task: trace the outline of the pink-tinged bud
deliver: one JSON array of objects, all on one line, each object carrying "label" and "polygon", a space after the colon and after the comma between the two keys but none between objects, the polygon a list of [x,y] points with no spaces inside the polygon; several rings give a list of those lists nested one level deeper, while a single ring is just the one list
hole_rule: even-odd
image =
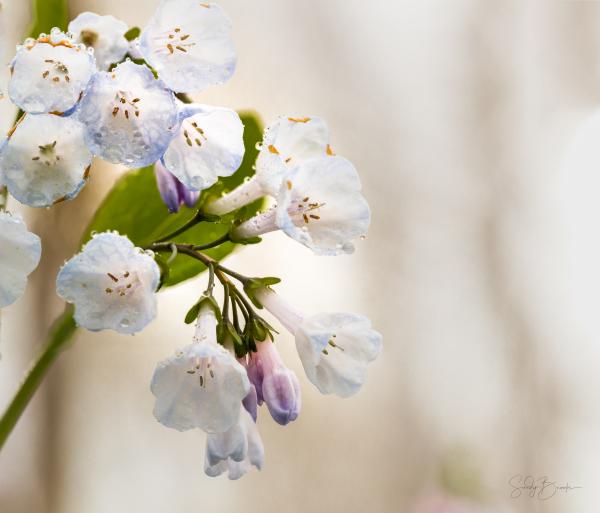
[{"label": "pink-tinged bud", "polygon": [[256,389],[258,404],[265,402],[273,419],[281,425],[285,425],[297,419],[301,405],[301,395],[299,383],[295,373],[287,368],[283,363],[280,356],[272,342],[267,341],[257,343],[257,351],[249,356],[247,369],[249,379]]}]

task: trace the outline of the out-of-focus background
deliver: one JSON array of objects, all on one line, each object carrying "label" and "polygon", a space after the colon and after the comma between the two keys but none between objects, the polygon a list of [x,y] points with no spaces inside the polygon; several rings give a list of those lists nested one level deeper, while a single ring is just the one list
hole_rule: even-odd
[{"label": "out-of-focus background", "polygon": [[[349,400],[320,396],[304,376],[290,336],[282,334],[278,347],[302,381],[303,409],[297,422],[282,429],[263,412],[258,422],[267,453],[266,468],[235,482],[203,476],[204,435],[166,430],[153,419],[149,382],[155,363],[189,342],[192,334],[181,318],[203,285],[195,280],[160,294],[158,319],[137,337],[82,333],[51,373],[0,456],[0,512],[5,513],[235,512],[454,513],[466,512],[583,513],[597,511],[600,452],[600,113],[600,1],[372,0],[220,0],[232,19],[240,63],[233,79],[196,97],[204,103],[257,110],[267,122],[279,115],[321,115],[332,127],[334,149],[357,164],[373,213],[373,228],[352,257],[320,258],[277,233],[229,258],[230,266],[246,274],[283,276],[279,290],[305,311],[359,311],[369,316],[384,336],[384,350],[361,393]],[[13,199],[10,209],[22,212],[45,243],[43,263],[30,280],[25,297],[1,313],[0,408],[5,405],[61,305],[53,292],[57,267],[77,250],[77,240],[91,213],[122,170],[96,161],[91,182],[75,201],[42,211],[20,208]],[[146,24],[157,0],[71,0],[72,15],[87,10],[118,16],[133,26]],[[28,26],[28,1],[3,0],[1,35],[5,63]],[[511,499],[510,479],[525,474],[580,488],[557,491],[549,501],[527,495]],[[4,129],[13,116],[5,99],[0,104]]]}]

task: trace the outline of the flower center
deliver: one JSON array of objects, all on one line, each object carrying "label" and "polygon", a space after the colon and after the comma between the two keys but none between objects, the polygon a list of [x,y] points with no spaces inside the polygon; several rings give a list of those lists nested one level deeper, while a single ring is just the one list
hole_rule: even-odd
[{"label": "flower center", "polygon": [[310,196],[306,196],[300,200],[297,200],[293,202],[289,209],[290,215],[297,218],[301,216],[305,224],[317,221],[321,219],[320,212],[320,208],[326,204],[310,200]]},{"label": "flower center", "polygon": [[45,59],[44,62],[48,65],[46,70],[43,70],[42,77],[49,80],[53,83],[57,83],[60,82],[61,78],[66,82],[70,82],[69,70],[65,64],[60,61],[52,59]]},{"label": "flower center", "polygon": [[56,147],[57,141],[52,141],[54,142],[44,145],[38,146],[38,155],[32,157],[32,161],[38,161],[43,164],[47,166],[51,166],[57,163],[61,158],[60,156],[56,154]]},{"label": "flower center", "polygon": [[[343,352],[344,351],[343,347],[342,347],[336,343],[335,338],[336,340],[336,334],[332,334],[332,335],[328,342],[328,345]],[[329,354],[328,349],[323,349],[322,352],[323,354],[327,355]]]},{"label": "flower center", "polygon": [[153,39],[158,42],[158,46],[154,53],[165,53],[169,55],[172,55],[178,52],[187,53],[188,49],[196,45],[196,43],[190,40],[191,35],[184,33],[180,27],[175,27],[174,29],[159,35]]},{"label": "flower center", "polygon": [[99,37],[98,33],[92,30],[88,29],[83,29],[80,34],[80,38],[83,44],[89,47],[94,47]]},{"label": "flower center", "polygon": [[211,366],[211,358],[196,358],[193,365],[192,369],[185,371],[189,374],[193,375],[198,374],[198,378],[200,387],[205,388],[207,381],[207,376],[214,380],[215,375],[214,370]]},{"label": "flower center", "polygon": [[185,120],[183,124],[181,133],[187,144],[191,147],[195,144],[200,147],[203,141],[207,141],[207,138],[202,128],[198,126],[197,122],[192,122]]},{"label": "flower center", "polygon": [[126,297],[132,294],[140,284],[140,280],[136,273],[131,273],[128,271],[124,271],[121,275],[107,272],[106,275],[110,285],[105,288],[105,293],[109,295],[114,295],[118,297]]},{"label": "flower center", "polygon": [[140,109],[138,104],[141,100],[139,97],[131,98],[132,95],[125,91],[119,91],[116,93],[112,106],[112,116],[116,118],[121,113],[128,120],[130,119],[130,115],[134,115],[136,117],[140,117]]}]

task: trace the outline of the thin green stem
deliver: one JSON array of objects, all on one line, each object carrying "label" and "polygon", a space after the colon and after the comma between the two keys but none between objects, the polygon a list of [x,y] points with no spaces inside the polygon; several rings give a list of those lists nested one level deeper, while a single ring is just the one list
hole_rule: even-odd
[{"label": "thin green stem", "polygon": [[199,210],[189,221],[179,228],[173,232],[163,237],[155,242],[160,243],[170,240],[191,228],[196,225],[205,220],[203,213]]},{"label": "thin green stem", "polygon": [[63,350],[67,347],[77,328],[73,316],[73,310],[71,306],[67,306],[64,313],[56,320],[51,329],[45,346],[30,368],[15,395],[0,419],[0,448],[1,450],[13,429],[52,365]]}]

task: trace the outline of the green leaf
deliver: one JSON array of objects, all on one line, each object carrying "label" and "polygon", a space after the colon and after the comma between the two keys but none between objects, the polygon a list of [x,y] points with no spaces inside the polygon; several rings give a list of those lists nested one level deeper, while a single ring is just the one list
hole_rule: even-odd
[{"label": "green leaf", "polygon": [[53,27],[57,27],[66,32],[69,21],[68,0],[33,0],[33,21],[29,33],[30,37],[37,38],[40,33],[49,33]]},{"label": "green leaf", "polygon": [[140,36],[141,30],[140,28],[136,26],[129,29],[124,35],[125,39],[128,41],[132,41],[138,37]]},{"label": "green leaf", "polygon": [[[114,230],[123,235],[127,235],[136,246],[145,247],[174,231],[185,224],[196,214],[196,210],[184,206],[178,214],[170,214],[161,199],[157,187],[152,166],[129,172],[119,179],[100,206],[83,236],[82,243],[88,242],[93,233]],[[197,206],[201,206],[208,196],[233,189],[254,173],[253,168],[258,152],[256,145],[262,138],[262,124],[256,114],[247,112],[239,114],[245,126],[244,137],[246,152],[240,168],[233,176],[222,179],[210,189],[202,193]],[[174,238],[173,242],[190,243],[201,245],[214,241],[228,232],[231,224],[223,224],[203,222]],[[170,273],[162,287],[171,286],[193,277],[207,269],[201,262],[181,254],[172,261]],[[228,242],[205,252],[215,259],[220,261],[236,248],[236,244]],[[264,200],[260,200],[243,209],[249,217],[260,209]]]}]

